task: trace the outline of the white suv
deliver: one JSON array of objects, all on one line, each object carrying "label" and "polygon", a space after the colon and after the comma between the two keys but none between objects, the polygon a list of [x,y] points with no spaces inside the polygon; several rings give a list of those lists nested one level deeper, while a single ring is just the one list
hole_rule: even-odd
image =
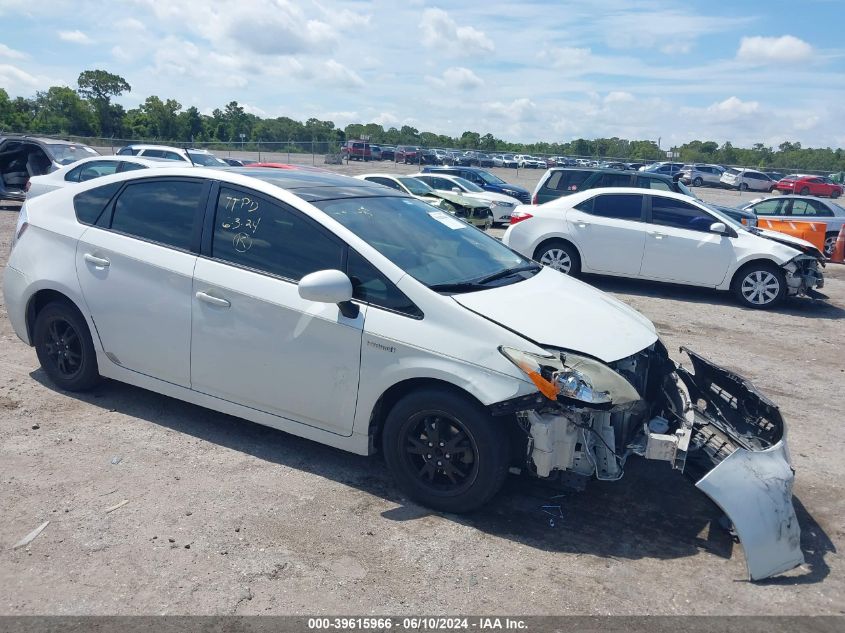
[{"label": "white suv", "polygon": [[[631,455],[663,461],[688,475],[728,513],[745,548],[750,577],[763,578],[802,563],[798,524],[791,500],[792,478],[782,416],[748,382],[690,352],[695,374],[671,361],[649,320],[617,300],[570,277],[531,262],[482,232],[421,201],[388,188],[320,171],[254,169],[245,173],[196,169],[146,170],[107,176],[24,203],[4,277],[5,304],[14,332],[34,348],[45,373],[59,388],[74,391],[93,387],[102,375],[360,454],[383,452],[388,468],[407,495],[431,507],[452,512],[469,511],[491,500],[511,471],[578,484],[592,478],[619,480]],[[723,407],[735,397],[737,408]]]},{"label": "white suv", "polygon": [[552,268],[575,275],[581,272],[620,276],[730,290],[743,305],[754,308],[772,308],[788,295],[819,295],[813,289],[823,287],[823,277],[818,265],[825,257],[810,243],[787,235],[743,226],[705,203],[681,194],[636,188],[590,189],[542,205],[518,207],[512,215],[511,224],[502,242],[520,253]]},{"label": "white suv", "polygon": [[777,183],[765,173],[749,169],[745,169],[729,168],[721,175],[720,180],[721,185],[730,188],[737,189],[741,191],[748,191],[746,190],[772,192],[776,189]]}]

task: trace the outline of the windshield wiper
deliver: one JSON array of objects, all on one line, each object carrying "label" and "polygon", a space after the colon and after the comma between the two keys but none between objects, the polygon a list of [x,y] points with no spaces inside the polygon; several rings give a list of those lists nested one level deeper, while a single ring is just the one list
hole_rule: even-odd
[{"label": "windshield wiper", "polygon": [[484,286],[478,282],[472,281],[465,282],[446,283],[430,285],[429,288],[437,292],[447,292],[456,293],[469,292],[484,289]]},{"label": "windshield wiper", "polygon": [[542,268],[539,264],[531,263],[515,267],[504,269],[496,273],[489,275],[478,280],[475,283],[483,285],[489,282],[510,276],[522,272],[530,271],[537,272]]}]

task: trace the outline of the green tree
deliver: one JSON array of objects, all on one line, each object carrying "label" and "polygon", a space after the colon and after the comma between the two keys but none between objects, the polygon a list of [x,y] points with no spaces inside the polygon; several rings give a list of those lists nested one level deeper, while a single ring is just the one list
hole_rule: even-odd
[{"label": "green tree", "polygon": [[112,108],[111,98],[121,95],[125,92],[131,92],[131,85],[122,77],[103,70],[87,70],[80,73],[77,81],[79,94],[92,104],[99,120],[99,130],[101,135],[110,136],[120,129],[122,121],[114,119],[115,114],[119,112]]},{"label": "green tree", "polygon": [[179,131],[179,120],[178,116],[182,106],[176,101],[170,98],[163,102],[158,96],[149,96],[145,101],[141,108],[147,117],[148,125],[148,134],[163,140],[183,140],[177,138]]},{"label": "green tree", "polygon": [[73,89],[63,86],[54,86],[43,92],[38,92],[35,99],[36,113],[31,125],[33,131],[56,134],[93,135],[96,125],[95,117],[89,103],[81,98]]}]

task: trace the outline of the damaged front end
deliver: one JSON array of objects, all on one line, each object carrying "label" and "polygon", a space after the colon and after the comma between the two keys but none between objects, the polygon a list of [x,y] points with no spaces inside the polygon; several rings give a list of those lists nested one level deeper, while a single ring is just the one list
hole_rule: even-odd
[{"label": "damaged front end", "polygon": [[594,359],[558,349],[544,357],[502,347],[501,352],[528,375],[542,394],[494,405],[493,414],[514,414],[528,437],[524,464],[537,477],[557,479],[574,488],[583,488],[588,479],[615,480],[623,476],[625,463],[631,455],[669,462],[674,469],[681,470],[728,515],[744,548],[750,579],[758,580],[783,572],[804,562],[800,546],[800,531],[792,502],[793,472],[786,443],[785,426],[778,408],[741,377],[682,347],[692,361],[693,373],[672,361],[659,341],[642,352],[608,365]]},{"label": "damaged front end", "polygon": [[817,298],[825,298],[814,289],[821,289],[824,285],[824,278],[819,266],[824,266],[824,259],[813,255],[803,254],[797,256],[782,266],[785,273],[788,295],[793,296],[811,296]]}]

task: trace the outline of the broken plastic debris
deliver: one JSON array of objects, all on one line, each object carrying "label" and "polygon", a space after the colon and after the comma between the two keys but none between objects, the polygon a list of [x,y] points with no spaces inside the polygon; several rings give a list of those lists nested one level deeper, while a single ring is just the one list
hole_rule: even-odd
[{"label": "broken plastic debris", "polygon": [[16,549],[27,546],[30,543],[46,528],[50,521],[45,521],[45,522],[33,530],[14,545],[12,549]]},{"label": "broken plastic debris", "polygon": [[114,465],[115,465],[119,464],[122,460],[122,456],[114,456],[111,460],[111,464]]},{"label": "broken plastic debris", "polygon": [[124,500],[108,508],[103,512],[105,513],[110,513],[124,506],[129,503],[129,499],[124,499]]}]

